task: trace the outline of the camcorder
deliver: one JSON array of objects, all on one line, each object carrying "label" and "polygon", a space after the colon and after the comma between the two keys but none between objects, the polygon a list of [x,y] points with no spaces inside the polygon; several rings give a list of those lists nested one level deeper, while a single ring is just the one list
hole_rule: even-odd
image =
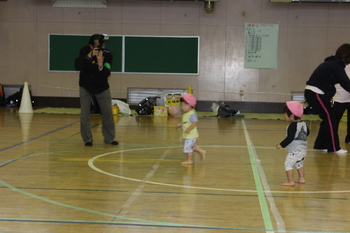
[{"label": "camcorder", "polygon": [[105,55],[110,53],[110,51],[109,50],[105,48],[105,41],[108,40],[109,40],[109,36],[106,34],[100,34],[98,40],[99,40],[99,44],[98,49],[99,51],[103,51],[103,55],[105,56]]}]

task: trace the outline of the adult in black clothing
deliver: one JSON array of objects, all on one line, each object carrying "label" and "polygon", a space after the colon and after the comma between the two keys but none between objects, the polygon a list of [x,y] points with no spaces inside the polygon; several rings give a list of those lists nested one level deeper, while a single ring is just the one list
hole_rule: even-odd
[{"label": "adult in black clothing", "polygon": [[331,100],[334,95],[336,90],[334,85],[339,83],[346,91],[350,92],[350,81],[345,71],[346,65],[350,63],[350,44],[347,43],[340,46],[337,50],[335,55],[327,57],[314,71],[306,83],[305,92],[304,92],[306,100],[309,104],[318,114],[322,120],[317,137],[314,144],[314,149],[320,149],[328,152],[343,153],[347,153],[347,151],[340,148],[335,116],[334,112],[331,107]]},{"label": "adult in black clothing", "polygon": [[80,71],[79,79],[81,112],[81,136],[86,146],[93,146],[93,139],[90,122],[90,114],[91,100],[94,96],[101,110],[102,120],[102,133],[104,137],[104,144],[118,145],[118,142],[114,140],[115,136],[115,128],[111,103],[111,95],[109,87],[108,78],[111,72],[110,70],[112,62],[113,56],[108,50],[104,48],[105,40],[106,35],[100,34],[95,34],[90,37],[89,44],[80,49],[78,58],[75,59],[75,68]]}]

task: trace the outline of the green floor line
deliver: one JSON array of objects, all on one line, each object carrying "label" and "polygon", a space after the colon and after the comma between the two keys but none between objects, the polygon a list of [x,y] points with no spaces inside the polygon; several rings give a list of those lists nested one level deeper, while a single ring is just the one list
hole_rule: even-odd
[{"label": "green floor line", "polygon": [[262,185],[261,180],[258,169],[256,163],[253,150],[251,141],[245,124],[245,121],[242,121],[245,136],[247,145],[247,148],[249,153],[249,157],[253,173],[255,183],[257,192],[262,214],[265,227],[268,231],[274,231],[268,206],[265,196],[265,193]]}]

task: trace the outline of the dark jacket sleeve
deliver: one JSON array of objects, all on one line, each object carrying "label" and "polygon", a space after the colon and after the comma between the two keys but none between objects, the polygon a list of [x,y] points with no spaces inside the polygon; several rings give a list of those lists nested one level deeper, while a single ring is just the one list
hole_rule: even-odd
[{"label": "dark jacket sleeve", "polygon": [[293,122],[288,126],[287,131],[287,135],[285,139],[279,144],[284,148],[287,146],[294,140],[296,131],[297,130],[297,126],[296,122]]},{"label": "dark jacket sleeve", "polygon": [[93,59],[87,56],[90,52],[91,50],[89,45],[88,45],[86,46],[85,46],[80,49],[78,58],[75,59],[75,69],[77,70],[81,70],[89,64],[90,64],[92,60]]},{"label": "dark jacket sleeve", "polygon": [[108,68],[104,66],[102,70],[98,72],[103,73],[100,75],[106,78],[106,79],[110,76],[111,72],[109,68],[108,70]]},{"label": "dark jacket sleeve", "polygon": [[109,50],[106,51],[108,51],[105,55],[104,62],[110,64],[108,65],[112,65],[113,55]]}]

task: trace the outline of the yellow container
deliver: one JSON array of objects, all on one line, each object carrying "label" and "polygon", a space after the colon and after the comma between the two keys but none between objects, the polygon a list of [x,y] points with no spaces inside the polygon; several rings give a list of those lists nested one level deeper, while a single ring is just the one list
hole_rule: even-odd
[{"label": "yellow container", "polygon": [[164,106],[154,106],[154,116],[168,116],[168,107]]},{"label": "yellow container", "polygon": [[113,107],[112,105],[112,111],[113,115],[118,115],[119,113],[119,109],[118,105],[114,105]]},{"label": "yellow container", "polygon": [[192,86],[188,86],[188,89],[187,94],[193,94],[193,91]]}]

